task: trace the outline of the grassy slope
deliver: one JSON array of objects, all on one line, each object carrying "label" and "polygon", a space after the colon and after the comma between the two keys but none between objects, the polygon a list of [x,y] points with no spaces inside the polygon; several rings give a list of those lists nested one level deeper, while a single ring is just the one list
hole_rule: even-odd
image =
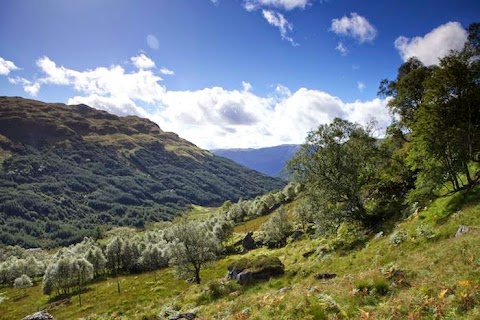
[{"label": "grassy slope", "polygon": [[[123,292],[119,295],[116,291],[116,281],[111,279],[90,285],[90,290],[83,295],[84,306],[78,307],[78,297],[72,297],[72,303],[51,309],[51,313],[59,319],[70,319],[94,313],[98,315],[95,319],[144,319],[157,314],[163,305],[170,304],[183,310],[199,306],[198,313],[202,319],[269,319],[327,319],[331,318],[374,319],[480,319],[480,229],[475,229],[469,233],[457,238],[452,237],[459,225],[480,226],[480,187],[466,195],[461,194],[439,199],[429,207],[399,224],[394,231],[405,230],[409,235],[407,240],[398,245],[391,244],[388,235],[369,241],[365,247],[348,253],[332,253],[321,258],[316,255],[305,258],[301,255],[326,243],[322,239],[296,241],[279,250],[260,249],[249,252],[246,256],[269,254],[277,256],[285,263],[287,273],[283,277],[245,288],[232,285],[221,285],[219,281],[224,277],[228,263],[241,256],[232,256],[219,260],[202,272],[203,284],[199,286],[187,284],[174,278],[171,269],[159,270],[155,281],[153,273],[121,277]],[[0,319],[18,319],[44,305],[48,298],[40,294],[40,285],[26,290],[26,297],[17,299],[23,292],[5,288],[0,290],[7,299],[0,304]],[[361,283],[375,282],[387,283],[388,291],[385,295],[375,294],[353,294],[354,289]],[[380,269],[391,262],[404,273],[401,281],[396,281],[396,286],[386,280]],[[333,272],[338,275],[336,279],[325,281],[315,279],[313,275],[319,272]],[[432,239],[416,234],[420,225],[425,230],[432,230],[435,235]],[[326,294],[336,302],[335,306],[322,294]],[[220,288],[215,296],[211,290]],[[280,293],[279,288],[288,288]]]}]

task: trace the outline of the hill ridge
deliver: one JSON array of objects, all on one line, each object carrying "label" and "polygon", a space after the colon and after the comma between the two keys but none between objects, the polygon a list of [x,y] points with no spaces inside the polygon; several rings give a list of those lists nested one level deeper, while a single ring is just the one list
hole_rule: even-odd
[{"label": "hill ridge", "polygon": [[229,199],[249,198],[283,187],[284,183],[238,165],[231,161],[201,149],[174,133],[166,132],[150,120],[134,116],[121,117],[83,105],[69,106],[57,103],[48,103],[22,98],[0,97],[0,222],[0,243],[30,246],[49,246],[80,241],[86,235],[92,235],[97,225],[143,227],[145,223],[169,219],[185,209],[191,204],[206,205],[219,205]]}]

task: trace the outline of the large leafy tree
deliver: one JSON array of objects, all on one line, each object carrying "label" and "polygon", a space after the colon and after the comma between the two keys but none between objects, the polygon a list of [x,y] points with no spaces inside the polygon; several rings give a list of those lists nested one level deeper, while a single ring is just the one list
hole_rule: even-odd
[{"label": "large leafy tree", "polygon": [[379,148],[379,143],[372,135],[372,130],[344,120],[337,118],[330,124],[321,125],[316,131],[312,131],[307,137],[306,141],[293,159],[289,162],[288,167],[298,181],[304,185],[306,194],[311,200],[320,205],[324,220],[332,221],[336,224],[344,219],[352,219],[361,221],[367,224],[372,223],[375,219],[371,214],[370,205],[373,187],[378,183],[380,166],[383,162]]},{"label": "large leafy tree", "polygon": [[[425,82],[426,90],[421,107],[416,114],[416,120],[412,127],[412,150],[409,159],[413,167],[426,171],[432,168],[438,168],[442,174],[440,182],[450,182],[454,191],[461,189],[465,185],[473,185],[474,179],[469,168],[469,162],[474,161],[479,161],[480,143],[480,75],[479,62],[471,60],[466,51],[458,53],[454,53],[442,59],[439,66],[434,68],[429,78]],[[465,181],[462,182],[461,176],[465,177]]]},{"label": "large leafy tree", "polygon": [[411,58],[399,68],[397,79],[393,81],[383,80],[380,85],[379,95],[391,96],[388,105],[397,120],[391,128],[410,142],[407,161],[413,171],[417,174],[416,187],[414,199],[421,199],[418,195],[434,194],[439,188],[447,183],[455,191],[476,183],[478,179],[471,170],[471,162],[480,162],[480,23],[475,23],[468,28],[469,36],[464,49],[458,52],[452,52],[441,60],[438,66],[425,67],[417,58]]}]

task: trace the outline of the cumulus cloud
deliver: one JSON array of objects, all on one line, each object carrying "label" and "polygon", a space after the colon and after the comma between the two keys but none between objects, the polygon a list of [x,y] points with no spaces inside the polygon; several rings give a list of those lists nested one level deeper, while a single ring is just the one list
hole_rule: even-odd
[{"label": "cumulus cloud", "polygon": [[19,69],[13,62],[0,57],[0,75],[7,75],[12,71]]},{"label": "cumulus cloud", "polygon": [[214,87],[191,91],[170,91],[161,84],[162,79],[149,70],[136,69],[132,72],[125,71],[121,66],[99,67],[89,70],[75,70],[61,66],[47,57],[43,57],[36,61],[42,76],[35,81],[19,78],[8,79],[13,83],[24,86],[31,86],[35,94],[45,85],[67,86],[78,92],[68,100],[69,105],[81,103],[119,115],[137,115],[148,118],[157,123],[163,130],[172,131],[204,148],[241,147],[255,147],[270,146],[288,143],[302,143],[309,131],[338,117],[365,124],[374,116],[382,127],[386,127],[390,122],[390,116],[386,107],[386,100],[358,101],[347,103],[338,98],[320,90],[301,88],[294,92],[282,85],[277,85],[270,94],[260,96],[253,93],[251,84],[243,80],[238,90],[230,90],[220,87]]},{"label": "cumulus cloud", "polygon": [[394,43],[396,48],[399,52],[402,59],[405,61],[414,56],[416,57],[426,65],[433,65],[439,63],[439,59],[449,54],[453,50],[461,50],[466,42],[468,35],[466,30],[457,22],[449,22],[434,29],[422,37],[420,36],[409,39],[408,37],[401,36],[396,39]]},{"label": "cumulus cloud", "polygon": [[159,47],[159,42],[155,35],[151,34],[150,34],[146,36],[147,45],[152,49],[157,50]]},{"label": "cumulus cloud", "polygon": [[244,0],[244,6],[247,11],[252,11],[260,7],[270,7],[287,10],[287,11],[292,10],[297,8],[304,9],[309,3],[310,5],[311,0]]},{"label": "cumulus cloud", "polygon": [[36,96],[40,88],[40,84],[36,82],[32,82],[24,78],[20,77],[17,77],[13,78],[8,78],[9,82],[13,84],[20,85],[22,85],[25,92],[26,92],[32,96]]},{"label": "cumulus cloud", "polygon": [[298,45],[292,38],[288,36],[288,33],[293,30],[293,25],[280,13],[275,11],[269,10],[262,10],[263,17],[266,19],[269,24],[278,28],[280,32],[282,39],[289,41],[294,46]]},{"label": "cumulus cloud", "polygon": [[360,43],[369,42],[373,41],[376,37],[378,33],[376,29],[365,17],[361,16],[354,12],[350,14],[350,17],[345,16],[339,19],[333,19],[331,25],[331,30],[338,35],[351,37],[355,39]]},{"label": "cumulus cloud", "polygon": [[143,53],[137,56],[133,57],[130,58],[130,59],[134,65],[136,67],[139,69],[150,69],[155,67],[155,62],[148,57],[144,54]]},{"label": "cumulus cloud", "polygon": [[342,56],[346,56],[348,53],[348,49],[342,42],[338,42],[337,46],[334,48],[338,51],[339,51]]},{"label": "cumulus cloud", "polygon": [[173,75],[175,74],[174,71],[167,68],[166,67],[162,67],[160,70],[160,74],[161,73],[165,75]]}]

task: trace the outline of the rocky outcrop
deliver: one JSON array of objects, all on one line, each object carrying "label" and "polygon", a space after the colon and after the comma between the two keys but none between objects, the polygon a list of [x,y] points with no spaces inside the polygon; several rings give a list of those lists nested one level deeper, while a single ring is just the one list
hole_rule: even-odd
[{"label": "rocky outcrop", "polygon": [[236,280],[239,284],[244,285],[258,281],[267,280],[272,277],[279,276],[284,274],[284,264],[276,257],[262,256],[249,259],[244,258],[233,263],[228,267],[227,280]]},{"label": "rocky outcrop", "polygon": [[40,311],[25,317],[21,320],[55,320],[55,319],[52,315],[45,311]]},{"label": "rocky outcrop", "polygon": [[198,317],[197,316],[195,313],[187,312],[189,313],[183,313],[177,316],[175,316],[168,319],[171,320],[179,320],[183,319],[188,320],[192,320]]}]

